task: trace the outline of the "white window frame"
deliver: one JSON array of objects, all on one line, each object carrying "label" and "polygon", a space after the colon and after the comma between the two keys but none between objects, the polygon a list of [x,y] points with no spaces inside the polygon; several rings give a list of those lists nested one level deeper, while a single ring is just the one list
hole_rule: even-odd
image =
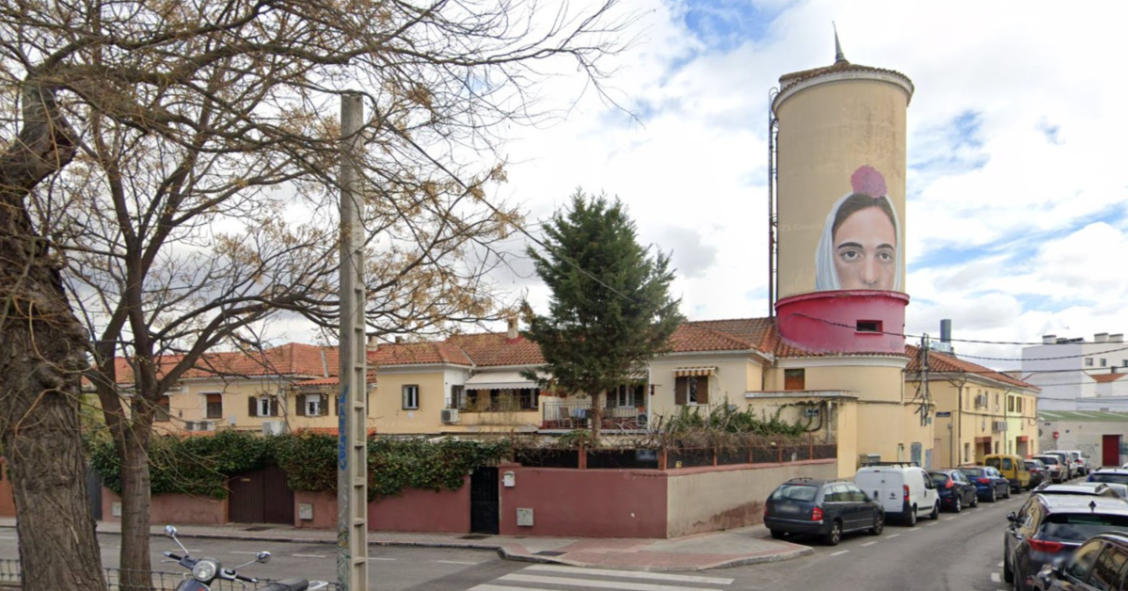
[{"label": "white window frame", "polygon": [[419,410],[419,385],[402,385],[402,406],[403,410]]},{"label": "white window frame", "polygon": [[305,404],[306,416],[322,416],[322,410],[320,404],[321,398],[321,394],[305,394],[303,403]]},{"label": "white window frame", "polygon": [[256,417],[263,417],[270,416],[271,398],[266,396],[257,397],[256,410]]}]

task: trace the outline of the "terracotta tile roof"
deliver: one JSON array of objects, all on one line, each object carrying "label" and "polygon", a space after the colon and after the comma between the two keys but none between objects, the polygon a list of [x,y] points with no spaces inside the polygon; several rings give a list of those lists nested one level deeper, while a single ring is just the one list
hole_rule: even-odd
[{"label": "terracotta tile roof", "polygon": [[1128,375],[1128,373],[1111,373],[1105,374],[1090,375],[1096,382],[1101,383],[1107,383],[1115,381],[1120,379]]},{"label": "terracotta tile roof", "polygon": [[792,85],[827,74],[843,72],[866,72],[887,74],[903,78],[908,84],[913,89],[912,81],[904,74],[893,70],[853,64],[844,59],[836,61],[833,65],[784,74],[779,79],[781,92]]},{"label": "terracotta tile roof", "polygon": [[430,342],[381,344],[376,351],[369,351],[367,359],[369,363],[377,367],[384,366],[431,364],[473,365],[472,361],[462,350],[446,341]]},{"label": "terracotta tile roof", "polygon": [[[310,377],[325,376],[327,367],[321,352],[326,348],[314,345],[295,343],[289,343],[265,351],[260,354],[250,354],[242,352],[222,352],[206,354],[190,369],[183,374],[184,379],[214,377],[223,375],[242,376],[306,376]],[[125,358],[115,358],[117,384],[133,383],[133,370]],[[184,355],[165,355],[158,358],[158,375],[162,375],[182,360]],[[336,374],[336,363],[327,366]]]},{"label": "terracotta tile roof", "polygon": [[688,321],[680,325],[671,337],[672,352],[693,352],[756,349],[763,352],[770,352],[775,339],[775,324],[773,318],[750,318],[704,321]]},{"label": "terracotta tile roof", "polygon": [[[945,373],[966,373],[978,375],[1010,385],[1033,390],[1040,391],[1038,387],[1034,385],[969,361],[968,361],[930,349],[928,357],[930,371]],[[910,345],[906,345],[906,355],[911,358],[905,371],[912,372],[920,372],[922,365],[921,348]]]},{"label": "terracotta tile roof", "polygon": [[515,339],[509,339],[507,333],[482,333],[471,335],[458,335],[450,337],[447,342],[461,350],[478,366],[540,365],[545,362],[538,345],[520,335]]}]

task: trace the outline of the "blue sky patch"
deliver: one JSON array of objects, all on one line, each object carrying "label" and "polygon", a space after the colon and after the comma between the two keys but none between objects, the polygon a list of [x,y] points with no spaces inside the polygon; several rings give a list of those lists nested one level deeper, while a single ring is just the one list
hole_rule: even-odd
[{"label": "blue sky patch", "polygon": [[781,11],[777,8],[773,9],[766,8],[748,0],[692,0],[686,4],[682,20],[685,26],[693,33],[695,37],[711,50],[728,51],[749,42],[757,43],[767,38],[772,24]]}]

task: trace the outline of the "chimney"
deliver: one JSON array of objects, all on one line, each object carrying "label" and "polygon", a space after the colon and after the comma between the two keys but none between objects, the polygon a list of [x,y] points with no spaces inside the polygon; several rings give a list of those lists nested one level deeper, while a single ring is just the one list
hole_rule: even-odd
[{"label": "chimney", "polygon": [[1123,333],[1117,333],[1115,334],[1109,334],[1109,343],[1124,343],[1124,337]]},{"label": "chimney", "polygon": [[516,312],[510,312],[507,321],[508,326],[507,335],[507,339],[512,340],[517,339],[519,335],[518,330],[518,320]]},{"label": "chimney", "polygon": [[378,338],[374,335],[370,335],[367,337],[366,348],[367,351],[377,351],[379,343],[378,342]]},{"label": "chimney", "polygon": [[940,338],[942,343],[951,343],[951,333],[952,323],[951,319],[942,319],[940,325]]},{"label": "chimney", "polygon": [[397,344],[401,344],[403,341],[403,337],[398,335],[396,337],[395,335],[394,342]]},{"label": "chimney", "polygon": [[1109,338],[1108,333],[1096,333],[1094,336],[1094,341],[1097,343],[1104,343],[1108,342]]},{"label": "chimney", "polygon": [[1049,335],[1043,335],[1042,340],[1043,344],[1048,345],[1056,343],[1056,335],[1051,334]]}]

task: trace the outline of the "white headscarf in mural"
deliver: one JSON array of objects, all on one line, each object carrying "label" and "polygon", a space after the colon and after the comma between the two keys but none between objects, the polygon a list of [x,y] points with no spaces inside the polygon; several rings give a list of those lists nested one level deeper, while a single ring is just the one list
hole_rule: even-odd
[{"label": "white headscarf in mural", "polygon": [[903,240],[896,208],[887,193],[884,177],[873,167],[865,165],[856,170],[851,177],[852,191],[839,198],[833,205],[826,218],[815,258],[816,272],[816,291],[840,290],[841,286],[835,266],[834,223],[842,204],[854,194],[866,195],[875,199],[883,199],[888,203],[896,238],[895,271],[894,291],[902,291],[902,280]]}]

